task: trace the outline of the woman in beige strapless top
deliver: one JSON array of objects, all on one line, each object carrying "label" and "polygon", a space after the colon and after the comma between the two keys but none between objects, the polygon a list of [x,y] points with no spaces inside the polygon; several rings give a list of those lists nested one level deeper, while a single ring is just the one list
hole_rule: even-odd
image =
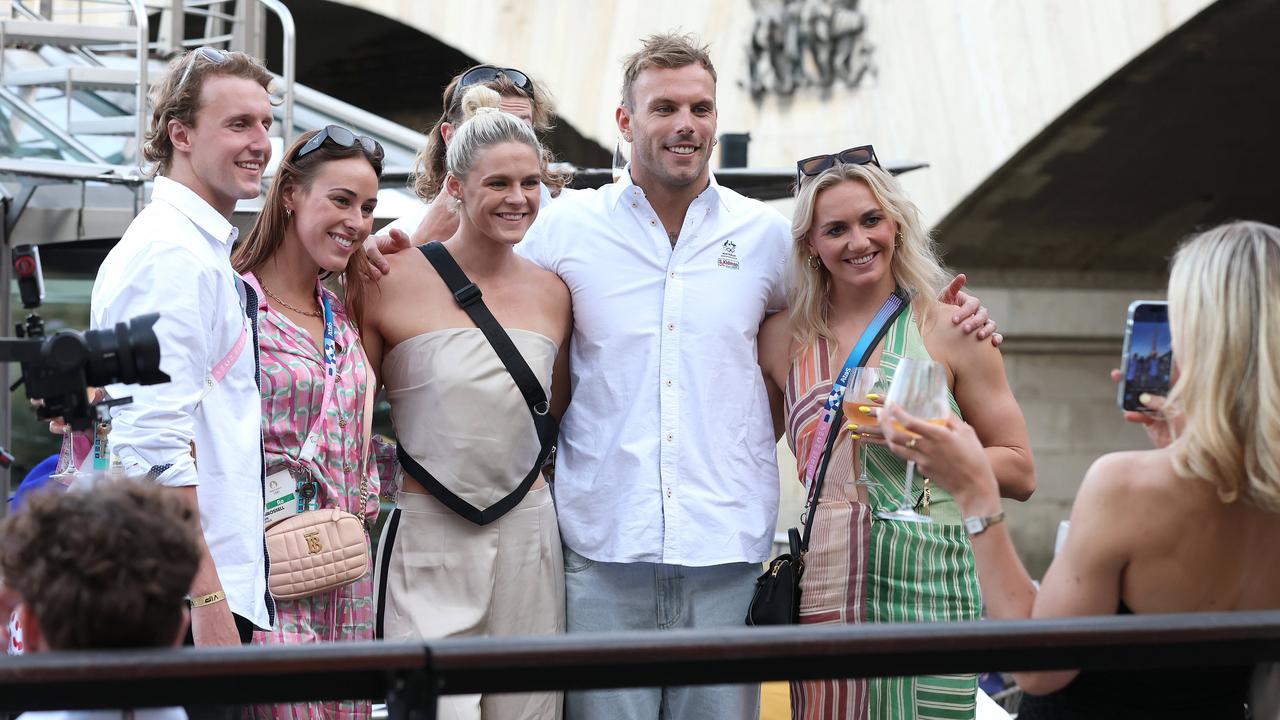
[{"label": "woman in beige strapless top", "polygon": [[[358,312],[365,350],[387,392],[397,438],[403,449],[445,489],[481,509],[512,493],[536,463],[540,448],[530,410],[506,367],[423,254],[414,249],[386,257],[391,271],[375,285],[364,286],[354,277],[349,294]],[[376,566],[378,634],[389,641],[475,635],[551,634],[564,631],[564,585],[560,538],[549,486],[539,477],[516,507],[487,525],[477,525],[454,512],[407,474],[402,476],[395,508],[384,528]],[[497,110],[498,94],[479,86],[468,89],[462,99],[465,121],[451,133],[445,189],[456,203],[460,227],[443,245],[473,283],[551,399],[551,413],[560,418],[568,400],[567,347],[571,325],[569,292],[559,278],[513,253],[538,212],[541,148],[528,124]],[[441,718],[560,718],[560,693],[529,694],[445,697],[439,704]]]}]

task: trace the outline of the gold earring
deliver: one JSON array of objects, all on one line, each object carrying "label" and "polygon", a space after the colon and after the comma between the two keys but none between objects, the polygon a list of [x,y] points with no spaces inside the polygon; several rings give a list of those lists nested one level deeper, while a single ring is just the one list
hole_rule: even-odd
[{"label": "gold earring", "polygon": [[895,249],[900,248],[904,242],[904,238],[901,232],[899,230],[895,235],[895,241],[894,245]]},{"label": "gold earring", "polygon": [[818,256],[811,254],[808,257],[808,264],[810,268],[816,270],[821,267],[821,262]]}]

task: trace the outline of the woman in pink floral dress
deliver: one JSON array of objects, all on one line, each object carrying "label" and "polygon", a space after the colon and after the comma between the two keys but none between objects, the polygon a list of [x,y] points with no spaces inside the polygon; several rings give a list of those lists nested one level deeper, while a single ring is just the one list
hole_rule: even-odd
[{"label": "woman in pink floral dress", "polygon": [[[366,262],[361,246],[371,231],[383,150],[374,140],[333,125],[302,135],[285,154],[256,224],[232,256],[234,267],[258,293],[258,332],[266,477],[286,478],[311,509],[336,508],[364,518],[369,528],[378,514],[379,482],[368,445],[374,383],[356,329],[336,295],[321,285],[322,274],[341,272],[352,262]],[[298,599],[278,602],[275,629],[255,633],[254,644],[270,645],[373,640],[373,589],[371,572],[350,585]],[[253,718],[312,718],[365,719],[371,714],[368,700],[252,707]]]}]

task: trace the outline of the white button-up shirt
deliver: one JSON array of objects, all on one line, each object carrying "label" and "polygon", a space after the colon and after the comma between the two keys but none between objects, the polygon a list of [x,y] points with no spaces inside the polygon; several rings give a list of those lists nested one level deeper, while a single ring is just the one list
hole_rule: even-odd
[{"label": "white button-up shirt", "polygon": [[569,548],[590,559],[611,562],[654,562],[693,566],[763,561],[769,553],[776,523],[779,487],[771,414],[756,352],[757,333],[766,313],[783,307],[782,274],[790,243],[789,223],[781,214],[714,182],[690,204],[675,248],[643,192],[625,174],[618,183],[560,200],[543,211],[516,251],[564,279],[572,294],[574,327],[571,349],[572,399],[561,428],[554,490],[562,537]]},{"label": "white button-up shirt", "polygon": [[154,326],[161,350],[160,367],[172,380],[155,386],[111,385],[107,391],[114,397],[132,396],[134,402],[114,409],[110,443],[129,474],[148,474],[164,486],[196,486],[204,535],[232,611],[262,628],[271,628],[275,609],[267,593],[263,517],[261,402],[257,381],[257,341],[254,325],[246,313],[245,285],[232,269],[229,258],[237,232],[229,221],[187,187],[164,177],[156,177],[151,203],[138,215],[101,265],[92,291],[91,324],[94,329],[107,328],[141,314],[159,312],[162,319]]}]

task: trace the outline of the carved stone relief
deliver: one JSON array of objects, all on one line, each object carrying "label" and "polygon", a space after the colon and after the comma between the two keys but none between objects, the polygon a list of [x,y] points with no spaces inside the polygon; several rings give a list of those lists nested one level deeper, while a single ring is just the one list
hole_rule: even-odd
[{"label": "carved stone relief", "polygon": [[750,40],[747,45],[748,78],[745,85],[757,102],[767,94],[789,97],[802,88],[819,88],[826,93],[839,82],[849,88],[857,88],[868,76],[876,73],[873,58],[874,48],[866,36],[867,23],[865,13],[858,8],[859,0],[751,0],[754,16]]}]

